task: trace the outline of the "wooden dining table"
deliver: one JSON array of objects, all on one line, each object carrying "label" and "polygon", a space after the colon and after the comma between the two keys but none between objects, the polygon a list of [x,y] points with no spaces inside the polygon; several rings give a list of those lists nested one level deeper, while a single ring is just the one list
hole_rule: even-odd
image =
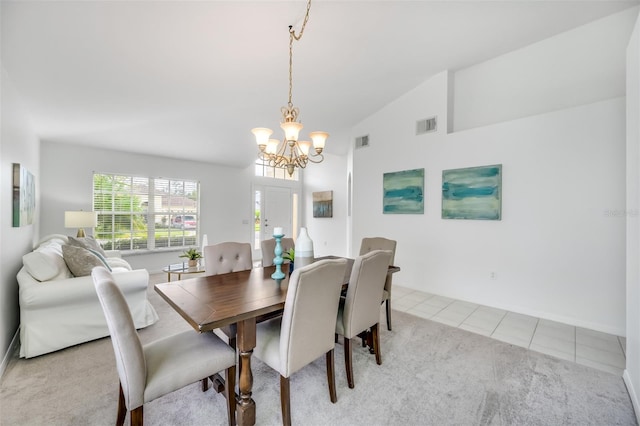
[{"label": "wooden dining table", "polygon": [[[237,329],[236,339],[239,358],[238,365],[239,372],[237,406],[237,425],[255,425],[255,403],[252,398],[253,378],[251,368],[251,356],[256,344],[256,318],[278,313],[283,311],[289,282],[289,273],[279,282],[270,277],[275,270],[275,265],[243,271],[217,275],[205,276],[155,285],[155,290],[166,301],[198,332],[209,332],[215,329],[235,324]],[[354,259],[350,259],[345,275],[343,285],[347,286]],[[389,273],[397,272],[401,268],[394,266],[389,266]],[[338,258],[333,255],[322,258]]]}]

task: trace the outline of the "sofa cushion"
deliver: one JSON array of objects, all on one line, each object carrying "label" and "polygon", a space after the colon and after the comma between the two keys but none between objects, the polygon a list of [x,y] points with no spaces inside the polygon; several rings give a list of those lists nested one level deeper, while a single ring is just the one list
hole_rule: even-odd
[{"label": "sofa cushion", "polygon": [[97,266],[103,266],[111,269],[108,264],[94,253],[87,249],[68,244],[62,246],[63,257],[65,262],[72,274],[76,277],[86,276],[91,274],[92,269]]},{"label": "sofa cushion", "polygon": [[25,254],[22,258],[25,269],[33,278],[39,281],[47,281],[57,279],[63,279],[73,277],[63,258],[62,250],[60,245],[55,243],[47,244],[45,243],[36,250],[32,252]]},{"label": "sofa cushion", "polygon": [[76,237],[68,236],[68,244],[74,246],[96,251],[100,253],[103,258],[106,257],[106,253],[100,245],[92,236],[82,237]]}]

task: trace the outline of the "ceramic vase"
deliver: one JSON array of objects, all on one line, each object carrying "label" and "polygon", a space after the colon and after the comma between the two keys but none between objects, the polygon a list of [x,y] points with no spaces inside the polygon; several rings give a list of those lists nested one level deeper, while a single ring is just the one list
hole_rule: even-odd
[{"label": "ceramic vase", "polygon": [[296,240],[295,245],[295,259],[296,267],[299,268],[307,265],[313,263],[314,255],[313,242],[309,236],[306,227],[302,227]]}]

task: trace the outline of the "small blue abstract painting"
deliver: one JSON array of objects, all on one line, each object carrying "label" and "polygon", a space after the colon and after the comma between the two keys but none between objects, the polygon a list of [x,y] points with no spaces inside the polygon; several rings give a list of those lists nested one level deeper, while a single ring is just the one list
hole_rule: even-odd
[{"label": "small blue abstract painting", "polygon": [[387,173],[383,173],[383,214],[424,214],[424,168],[404,171]]},{"label": "small blue abstract painting", "polygon": [[447,170],[443,170],[442,181],[442,219],[449,219],[501,220],[501,199],[502,165],[490,165],[486,166]]}]

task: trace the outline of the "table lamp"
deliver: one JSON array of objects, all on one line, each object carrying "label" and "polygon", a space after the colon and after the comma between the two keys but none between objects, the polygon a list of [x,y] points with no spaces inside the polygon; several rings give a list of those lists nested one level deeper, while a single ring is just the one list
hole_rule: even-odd
[{"label": "table lamp", "polygon": [[97,212],[73,211],[65,211],[65,228],[78,228],[77,237],[85,237],[85,233],[83,228],[88,227],[93,228],[97,226]]}]

